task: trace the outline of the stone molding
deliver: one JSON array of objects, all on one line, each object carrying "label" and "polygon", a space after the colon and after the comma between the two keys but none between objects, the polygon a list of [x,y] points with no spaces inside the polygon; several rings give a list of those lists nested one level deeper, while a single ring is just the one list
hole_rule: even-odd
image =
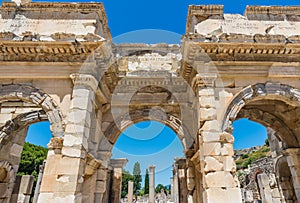
[{"label": "stone molding", "polygon": [[149,109],[139,109],[141,110],[136,110],[134,111],[121,116],[112,122],[105,131],[104,135],[111,144],[114,144],[121,133],[123,129],[139,121],[151,120],[155,120],[165,124],[175,131],[179,138],[182,142],[183,143],[183,147],[186,148],[187,147],[184,140],[185,137],[190,137],[190,135],[185,135],[184,137],[184,127],[180,119],[173,115],[169,114],[168,113],[166,118],[164,114],[162,116],[158,113],[155,118],[153,117],[149,118],[148,113],[149,115]]},{"label": "stone molding", "polygon": [[271,95],[280,96],[290,102],[296,102],[298,105],[300,101],[300,90],[299,90],[288,85],[277,83],[264,83],[266,84],[259,83],[261,84],[257,84],[249,86],[245,88],[237,94],[235,96],[231,101],[229,105],[227,106],[223,121],[222,128],[223,132],[224,131],[230,130],[231,121],[235,120],[235,119],[240,111],[246,103],[250,101],[254,98],[262,96],[260,97]]},{"label": "stone molding", "polygon": [[1,48],[0,51],[0,61],[22,61],[45,62],[59,62],[63,61],[74,62],[82,62],[88,59],[88,56],[92,55],[96,50],[100,46],[104,43],[102,42],[82,42],[78,44],[70,42],[34,42],[4,41],[0,41]]},{"label": "stone molding", "polygon": [[10,141],[11,141],[13,137],[13,133],[22,129],[30,124],[41,121],[44,121],[48,119],[46,114],[43,109],[39,111],[35,111],[18,115],[17,117],[13,119],[8,121],[1,127],[0,128],[0,151],[2,147]]},{"label": "stone molding", "polygon": [[245,12],[245,14],[246,16],[250,14],[256,14],[281,15],[285,14],[288,15],[300,15],[300,10],[299,6],[247,6]]},{"label": "stone molding", "polygon": [[29,85],[19,84],[10,84],[8,85],[0,85],[0,103],[2,99],[2,101],[19,100],[27,102],[32,103],[42,108],[47,115],[47,117],[51,125],[51,127],[52,133],[54,137],[59,137],[63,136],[64,130],[64,126],[62,114],[54,100],[47,94],[45,93],[41,90]]}]

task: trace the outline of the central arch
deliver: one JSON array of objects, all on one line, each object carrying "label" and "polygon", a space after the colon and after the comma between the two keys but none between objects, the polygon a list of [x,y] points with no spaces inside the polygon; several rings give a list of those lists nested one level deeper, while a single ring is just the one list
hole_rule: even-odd
[{"label": "central arch", "polygon": [[184,148],[184,150],[187,150],[191,148],[194,141],[193,137],[190,135],[188,129],[184,126],[179,118],[171,114],[166,114],[162,112],[158,111],[157,112],[156,114],[151,114],[151,118],[149,115],[150,109],[144,109],[140,110],[136,110],[126,114],[122,116],[117,119],[112,123],[110,125],[104,134],[105,138],[113,145],[124,130],[131,125],[142,121],[150,121],[152,120],[157,121],[171,128],[177,135],[181,141],[182,144]]}]

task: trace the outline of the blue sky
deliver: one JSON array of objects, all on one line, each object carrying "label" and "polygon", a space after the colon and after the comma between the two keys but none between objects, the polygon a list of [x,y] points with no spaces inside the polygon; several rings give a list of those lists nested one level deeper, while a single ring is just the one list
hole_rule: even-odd
[{"label": "blue sky", "polygon": [[[113,149],[113,158],[126,158],[129,160],[126,166],[126,170],[132,172],[134,163],[138,161],[141,165],[141,171],[143,176],[147,167],[152,164],[156,165],[156,184],[161,183],[165,185],[169,184],[172,173],[172,165],[174,157],[183,157],[183,147],[175,132],[168,127],[156,121],[149,122],[148,120],[144,122],[140,122],[125,129],[118,139]],[[263,126],[247,119],[241,119],[234,122],[233,125],[234,129],[233,134],[235,138],[235,142],[234,145],[235,149],[249,148],[250,147],[264,144],[266,137],[266,128]],[[32,143],[46,147],[51,137],[51,133],[49,127],[49,122],[41,122],[30,126],[26,140]]]},{"label": "blue sky", "polygon": [[[131,42],[157,43],[161,42],[172,43],[179,43],[180,37],[185,31],[186,18],[189,4],[223,4],[225,13],[243,13],[247,5],[299,5],[299,0],[275,0],[271,1],[267,0],[245,0],[241,1],[207,0],[181,0],[177,1],[165,0],[153,0],[149,1],[141,0],[103,0],[107,15],[114,43]],[[126,157],[131,160],[127,165],[126,169],[132,172],[132,167],[135,161],[139,161],[142,164],[142,173],[148,165],[155,163],[157,166],[156,183],[169,184],[169,179],[171,175],[171,164],[174,156],[182,156],[182,146],[179,140],[171,129],[163,127],[158,123],[153,123],[150,125],[146,123],[141,123],[134,127],[130,127],[125,131],[126,135],[121,135],[117,142],[113,151],[115,157]],[[265,128],[258,124],[242,119],[234,123],[235,148],[238,149],[263,144],[266,137],[266,132]],[[51,136],[48,122],[44,122],[37,124],[31,126],[29,130],[27,141],[41,145],[46,146]],[[157,134],[157,130],[162,133]]]}]

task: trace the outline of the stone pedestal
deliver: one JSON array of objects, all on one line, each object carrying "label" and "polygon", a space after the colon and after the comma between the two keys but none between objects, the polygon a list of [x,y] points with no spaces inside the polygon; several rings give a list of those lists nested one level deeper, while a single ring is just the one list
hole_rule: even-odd
[{"label": "stone pedestal", "polygon": [[128,193],[127,197],[128,203],[132,203],[133,197],[133,181],[129,181],[128,184]]},{"label": "stone pedestal", "polygon": [[109,202],[120,202],[121,197],[122,183],[122,171],[128,161],[127,159],[112,159],[110,162],[110,164],[113,169],[113,174],[111,187],[110,189]]},{"label": "stone pedestal", "polygon": [[155,167],[156,166],[152,165],[150,166],[149,167],[149,173],[150,177],[149,186],[149,203],[155,203]]}]

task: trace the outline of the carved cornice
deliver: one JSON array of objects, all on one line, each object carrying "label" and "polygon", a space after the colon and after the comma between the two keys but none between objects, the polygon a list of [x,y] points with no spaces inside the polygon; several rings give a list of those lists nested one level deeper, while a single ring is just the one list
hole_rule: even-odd
[{"label": "carved cornice", "polygon": [[222,60],[231,61],[263,61],[286,62],[300,62],[300,44],[292,44],[270,43],[205,43],[198,42],[200,43],[193,43],[187,54],[187,61],[190,61],[202,55],[198,54],[207,54],[206,57],[208,60],[215,61],[224,61]]},{"label": "carved cornice", "polygon": [[79,44],[68,42],[40,42],[24,41],[20,42],[16,41],[0,41],[0,61],[22,61],[45,62],[62,62],[66,61],[71,62],[82,62],[88,59],[86,58],[94,53],[97,48],[103,44],[103,42],[83,42]]},{"label": "carved cornice", "polygon": [[[185,42],[184,45],[186,48],[184,49],[182,67],[180,71],[180,75],[191,84],[193,78],[196,74],[196,66],[197,61],[201,61],[205,63],[214,62],[219,63],[224,62],[228,63],[230,62],[241,63],[239,62],[247,63],[251,62],[255,63],[262,62],[282,62],[287,63],[296,62],[300,62],[300,44],[266,43],[221,43],[215,42],[211,43],[201,42]],[[267,75],[267,70],[265,70],[265,71]]]},{"label": "carved cornice", "polygon": [[280,15],[284,14],[289,15],[300,15],[300,7],[298,6],[247,6],[245,11],[245,15],[254,14],[261,14],[276,15]]}]

